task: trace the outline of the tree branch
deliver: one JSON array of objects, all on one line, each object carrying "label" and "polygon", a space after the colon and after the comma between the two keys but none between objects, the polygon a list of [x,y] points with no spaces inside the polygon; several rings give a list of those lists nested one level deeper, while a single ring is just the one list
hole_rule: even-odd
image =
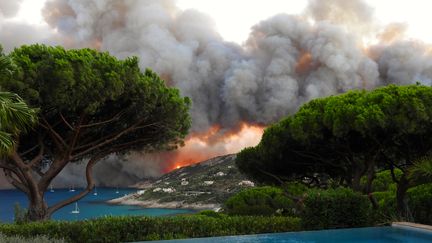
[{"label": "tree branch", "polygon": [[30,166],[24,163],[24,162],[21,157],[20,157],[16,151],[14,151],[10,156],[15,165],[17,166],[19,171],[21,172],[23,181],[27,184],[29,191],[30,194],[37,194],[38,192],[38,188],[37,184],[34,179],[30,170]]},{"label": "tree branch", "polygon": [[36,145],[29,149],[21,153],[20,156],[23,157],[31,152],[36,149],[39,145],[40,144],[36,144]]},{"label": "tree branch", "polygon": [[62,120],[66,125],[67,127],[73,131],[75,130],[71,124],[66,120],[62,114],[61,112],[60,115],[60,116]]},{"label": "tree branch", "polygon": [[13,171],[15,174],[20,180],[21,181],[25,182],[25,178],[21,170],[18,168],[8,164],[4,161],[1,161],[0,164],[0,168],[7,169]]},{"label": "tree branch", "polygon": [[82,128],[88,128],[97,126],[102,125],[109,123],[110,123],[119,119],[120,119],[121,115],[125,112],[123,111],[121,111],[118,113],[110,119],[105,121],[93,123],[88,124],[79,126]]},{"label": "tree branch", "polygon": [[149,138],[146,139],[142,138],[144,139],[139,139],[129,142],[121,144],[120,144],[110,147],[109,152],[110,153],[120,152],[128,148],[129,148],[134,145],[147,141],[152,140]]},{"label": "tree branch", "polygon": [[18,189],[27,194],[29,194],[29,191],[25,184],[19,181],[19,180],[13,177],[12,172],[16,175],[18,176],[16,171],[12,168],[6,168],[2,167],[6,178],[10,184],[11,184]]},{"label": "tree branch", "polygon": [[[72,156],[73,159],[87,154],[94,150],[110,143],[116,140],[125,134],[126,134],[135,130],[136,128],[143,120],[140,120],[140,121],[129,127],[123,130],[115,135],[109,135],[112,136],[108,139],[87,149]],[[148,124],[147,126],[151,126],[157,123],[151,123],[153,124]],[[141,126],[140,128],[144,128],[146,126]]]},{"label": "tree branch", "polygon": [[79,122],[76,128],[74,128],[74,131],[76,131],[73,137],[67,153],[68,158],[70,158],[75,146],[77,142],[79,137],[80,137],[81,129],[81,125],[84,119],[85,115],[83,114],[81,114],[79,121]]},{"label": "tree branch", "polygon": [[41,137],[40,135],[38,141],[40,148],[38,155],[31,160],[29,164],[30,167],[34,167],[38,165],[42,160],[43,159],[44,151],[45,147]]},{"label": "tree branch", "polygon": [[[57,146],[60,150],[64,150],[63,149],[64,146],[64,148],[68,147],[66,143],[62,137],[54,130],[44,117],[42,117],[42,120],[44,124],[41,124],[41,126],[48,130],[53,139]],[[63,145],[63,147],[62,146],[60,145]]]},{"label": "tree branch", "polygon": [[[106,141],[116,136],[116,134],[109,134],[95,141],[76,147],[74,150],[77,151],[81,149],[91,148],[92,147],[96,146],[104,141]],[[129,129],[133,127],[132,131],[134,130],[152,126],[153,125],[157,124],[157,122],[153,123],[143,126],[137,127],[139,124],[140,123],[144,121],[145,120],[142,120],[137,123],[129,127],[124,130],[119,132],[120,133],[124,132],[124,131]],[[127,131],[126,133],[129,132],[131,131]]]},{"label": "tree branch", "polygon": [[82,191],[78,194],[70,198],[57,203],[52,206],[48,208],[48,215],[50,215],[59,209],[74,202],[79,200],[89,193],[89,192],[93,190],[95,184],[94,183],[92,174],[93,166],[101,159],[107,155],[99,155],[90,159],[87,164],[86,169],[86,173],[87,187]]},{"label": "tree branch", "polygon": [[47,170],[39,181],[38,184],[39,190],[42,191],[46,190],[52,179],[60,173],[67,164],[70,161],[66,159],[57,159],[55,160],[54,160],[48,170]]}]

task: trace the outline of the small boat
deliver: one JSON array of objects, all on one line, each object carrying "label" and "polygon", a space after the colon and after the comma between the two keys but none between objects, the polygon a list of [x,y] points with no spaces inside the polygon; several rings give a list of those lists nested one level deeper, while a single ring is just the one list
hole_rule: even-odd
[{"label": "small boat", "polygon": [[54,192],[53,186],[51,184],[50,187],[50,192]]},{"label": "small boat", "polygon": [[69,190],[71,192],[75,192],[74,186],[72,185]]},{"label": "small boat", "polygon": [[98,195],[96,186],[94,189],[94,191],[93,195],[97,196]]},{"label": "small boat", "polygon": [[75,209],[72,211],[70,212],[73,214],[79,214],[80,212],[79,207],[78,209],[78,204],[76,201],[75,205]]},{"label": "small boat", "polygon": [[116,192],[114,193],[118,194],[119,192],[118,187],[116,187]]}]

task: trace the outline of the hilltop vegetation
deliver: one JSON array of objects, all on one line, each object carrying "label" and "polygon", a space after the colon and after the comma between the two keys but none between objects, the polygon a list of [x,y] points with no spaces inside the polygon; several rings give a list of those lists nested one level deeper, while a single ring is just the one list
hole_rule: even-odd
[{"label": "hilltop vegetation", "polygon": [[112,200],[112,202],[119,203],[137,204],[149,207],[188,208],[219,208],[224,201],[229,197],[246,188],[254,186],[254,183],[250,181],[240,172],[235,164],[236,155],[225,155],[208,160],[203,162],[180,168],[166,174],[155,180],[145,183],[141,186],[142,192],[134,195],[127,196],[123,198]]}]

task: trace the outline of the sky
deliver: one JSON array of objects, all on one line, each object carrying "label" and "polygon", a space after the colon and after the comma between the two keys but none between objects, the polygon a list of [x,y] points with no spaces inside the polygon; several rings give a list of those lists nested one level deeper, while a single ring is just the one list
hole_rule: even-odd
[{"label": "sky", "polygon": [[[220,0],[214,1],[192,0],[178,0],[176,5],[182,9],[196,9],[210,16],[214,21],[218,31],[226,41],[232,41],[241,44],[246,40],[250,32],[250,28],[261,20],[265,19],[278,13],[299,14],[303,11],[307,4],[308,0]],[[432,6],[432,1],[426,0],[366,0],[367,3],[374,8],[376,17],[379,22],[383,26],[393,22],[398,22],[408,24],[407,36],[424,41],[428,43],[432,43],[432,31],[428,31],[432,22],[432,15],[429,13]],[[16,18],[16,20],[29,22],[35,24],[44,24],[40,11],[44,4],[45,0],[24,0],[21,9]],[[10,0],[0,0],[1,1],[12,1]]]}]

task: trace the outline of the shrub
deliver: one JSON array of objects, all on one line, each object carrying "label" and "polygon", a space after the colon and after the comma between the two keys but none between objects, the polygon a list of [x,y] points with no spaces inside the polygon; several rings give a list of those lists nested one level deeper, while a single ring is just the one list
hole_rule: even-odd
[{"label": "shrub", "polygon": [[265,186],[267,187],[260,187],[248,189],[242,191],[232,196],[225,202],[224,207],[224,212],[230,215],[267,215],[267,216],[280,214],[287,215],[292,215],[292,208],[294,207],[294,203],[289,198],[285,196],[280,188],[271,187]]},{"label": "shrub", "polygon": [[17,223],[24,223],[26,220],[27,211],[26,209],[21,207],[19,203],[15,203],[14,206],[14,222]]},{"label": "shrub", "polygon": [[285,187],[286,189],[291,195],[296,196],[301,196],[310,189],[305,185],[301,183],[297,182],[293,181],[295,182],[290,182],[285,184]]},{"label": "shrub", "polygon": [[310,190],[307,194],[304,200],[304,207],[301,214],[302,222],[304,228],[309,229],[337,228],[352,227],[360,227],[370,224],[369,219],[370,209],[371,211],[370,203],[367,197],[358,193],[354,192],[350,189],[344,188],[336,188],[338,189],[318,190]]},{"label": "shrub", "polygon": [[[409,210],[412,215],[414,221],[418,223],[428,224],[432,224],[432,184],[424,184],[409,189],[407,193],[407,201]],[[379,207],[377,211],[372,215],[376,223],[386,223],[397,220],[408,220],[399,216],[397,212],[396,201],[396,193],[393,189],[388,191],[378,192],[374,192],[373,194],[378,203]]]},{"label": "shrub", "polygon": [[199,211],[198,215],[202,215],[210,217],[219,218],[223,217],[227,217],[228,216],[222,213],[216,212],[212,210],[204,210],[200,212]]},{"label": "shrub", "polygon": [[423,184],[425,185],[420,185],[409,189],[407,193],[408,203],[409,208],[415,221],[416,222],[424,224],[432,224],[432,184]]},{"label": "shrub", "polygon": [[378,204],[378,208],[377,210],[373,210],[371,216],[371,220],[377,224],[386,224],[396,220],[396,221],[400,221],[398,216],[396,206],[396,192],[393,190],[388,191],[376,192],[372,193]]},{"label": "shrub", "polygon": [[26,238],[38,235],[45,235],[52,238],[63,238],[68,241],[73,242],[127,242],[132,241],[157,240],[202,237],[245,234],[252,234],[273,232],[300,231],[300,219],[291,217],[236,216],[216,218],[202,215],[194,215],[192,216],[154,217],[109,217],[92,220],[73,222],[52,221],[20,224],[6,224],[0,225],[0,232],[6,235],[19,235]]},{"label": "shrub", "polygon": [[[372,183],[372,192],[379,192],[391,190],[395,190],[396,188],[396,184],[393,180],[392,178],[391,171],[389,170],[386,170],[376,173],[376,176]],[[399,179],[402,175],[402,171],[398,169],[394,169],[394,173],[397,179]],[[367,179],[366,175],[361,178],[361,185],[363,188],[366,187]]]}]

